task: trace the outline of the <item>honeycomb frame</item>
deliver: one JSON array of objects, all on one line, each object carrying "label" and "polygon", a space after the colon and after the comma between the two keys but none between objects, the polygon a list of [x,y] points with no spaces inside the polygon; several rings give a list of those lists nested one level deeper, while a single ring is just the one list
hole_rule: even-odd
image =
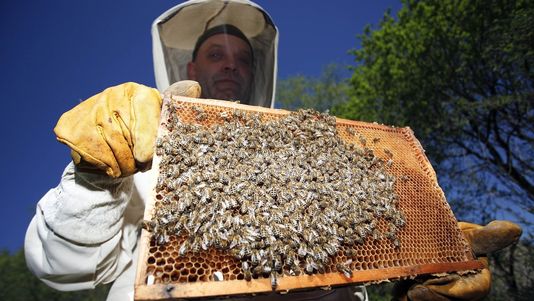
[{"label": "honeycomb frame", "polygon": [[[477,270],[483,267],[482,263],[475,259],[457,224],[456,219],[438,183],[436,175],[419,142],[410,127],[399,128],[376,124],[336,118],[338,133],[344,141],[360,145],[364,143],[379,157],[386,160],[392,156],[394,162],[386,169],[397,178],[395,190],[398,196],[398,207],[405,213],[406,225],[397,234],[401,246],[397,248],[387,240],[374,241],[368,238],[363,245],[342,246],[336,256],[332,257],[323,274],[309,274],[289,275],[287,269],[277,281],[276,292],[286,293],[291,291],[393,280],[421,275]],[[142,229],[135,285],[135,300],[158,300],[174,298],[192,298],[269,293],[273,291],[269,277],[254,277],[251,281],[244,280],[244,274],[239,261],[226,252],[212,248],[195,254],[191,253],[180,256],[177,251],[184,237],[171,236],[169,242],[164,245],[156,244],[148,231]],[[288,115],[289,111],[244,105],[226,101],[180,97],[164,98],[158,137],[166,133],[165,123],[169,116],[168,103],[172,101],[183,109],[177,113],[182,122],[199,124],[206,126],[223,122],[220,113],[238,110],[260,114],[264,121]],[[155,190],[157,174],[153,181],[152,197],[146,205],[144,219],[150,220],[159,197]],[[335,264],[351,260],[352,277],[348,277],[335,269]],[[198,106],[204,110],[208,116],[200,121],[195,117]],[[155,154],[152,167],[159,171],[160,156]],[[378,227],[384,229],[385,223],[379,222]],[[224,279],[217,279],[217,272]]]}]

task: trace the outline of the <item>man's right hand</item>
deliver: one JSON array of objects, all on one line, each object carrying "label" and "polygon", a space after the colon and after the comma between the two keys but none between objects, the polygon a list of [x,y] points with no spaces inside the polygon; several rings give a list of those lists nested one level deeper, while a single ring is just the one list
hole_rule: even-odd
[{"label": "man's right hand", "polygon": [[[161,110],[162,98],[159,92],[155,89],[138,84],[130,82],[111,87],[81,103],[61,116],[54,130],[58,140],[71,148],[71,154],[74,162],[80,169],[105,173],[112,177],[121,177],[128,176],[139,170],[147,169],[150,165],[152,159]],[[174,84],[166,90],[165,95],[176,95],[192,97],[200,97],[200,86],[195,81],[182,81]]]}]

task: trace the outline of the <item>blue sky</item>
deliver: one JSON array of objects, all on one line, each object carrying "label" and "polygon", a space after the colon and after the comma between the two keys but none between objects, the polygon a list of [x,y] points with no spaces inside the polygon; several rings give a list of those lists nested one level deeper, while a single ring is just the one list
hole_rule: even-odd
[{"label": "blue sky", "polygon": [[[26,227],[34,213],[37,201],[51,188],[57,185],[63,169],[70,160],[68,148],[56,141],[52,129],[61,114],[83,100],[110,86],[131,80],[154,87],[150,29],[151,22],[164,11],[181,2],[164,0],[154,1],[129,0],[107,1],[28,0],[24,1],[1,1],[0,6],[0,75],[2,118],[0,118],[2,139],[0,154],[4,164],[0,171],[3,198],[0,213],[0,249],[17,250],[22,247]],[[351,64],[354,58],[347,52],[357,46],[357,35],[362,33],[366,24],[377,24],[388,7],[395,11],[401,7],[400,0],[380,0],[374,1],[340,0],[325,1],[313,0],[258,0],[257,3],[269,12],[280,30],[278,77],[282,79],[295,75],[318,76],[328,63]]]}]

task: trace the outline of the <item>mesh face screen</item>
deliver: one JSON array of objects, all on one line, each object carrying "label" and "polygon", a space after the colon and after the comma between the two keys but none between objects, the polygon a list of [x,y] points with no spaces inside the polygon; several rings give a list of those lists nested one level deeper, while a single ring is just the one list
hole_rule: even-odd
[{"label": "mesh face screen", "polygon": [[[302,271],[297,273],[284,263],[273,287],[270,273],[253,274],[252,280],[243,269],[243,263],[228,252],[213,247],[183,254],[180,249],[186,237],[170,235],[166,243],[161,244],[145,229],[142,234],[136,282],[136,300],[143,300],[249,294],[276,291],[285,292],[296,290],[371,282],[425,274],[468,270],[481,268],[481,264],[474,259],[457,226],[457,222],[439,186],[434,172],[419,143],[409,128],[396,128],[376,124],[336,119],[337,133],[344,141],[372,149],[374,154],[385,162],[392,158],[392,163],[385,166],[386,170],[396,178],[395,191],[398,199],[396,206],[404,214],[405,224],[396,234],[398,247],[389,239],[374,240],[369,237],[363,242],[349,245],[341,244],[335,254],[329,257],[323,271],[309,274],[303,272],[305,263],[301,261]],[[220,101],[176,97],[164,101],[159,137],[167,134],[167,124],[176,117],[184,124],[199,124],[206,127],[223,123],[237,112],[258,113],[264,122],[287,116],[288,111],[261,108]],[[154,190],[154,198],[146,205],[145,220],[151,220],[156,210],[165,197],[165,192]],[[155,155],[153,168],[161,170],[162,154]],[[379,219],[376,227],[383,233],[387,231],[387,221]],[[168,104],[171,102],[180,109],[170,113]],[[340,270],[340,263],[352,271],[349,275]]]}]

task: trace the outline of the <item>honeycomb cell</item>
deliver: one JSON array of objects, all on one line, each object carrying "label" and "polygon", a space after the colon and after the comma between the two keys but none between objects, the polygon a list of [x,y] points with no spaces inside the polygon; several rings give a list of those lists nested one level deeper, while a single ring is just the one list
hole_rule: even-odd
[{"label": "honeycomb cell", "polygon": [[174,271],[170,274],[170,278],[171,282],[178,282],[180,278],[180,273],[178,271]]},{"label": "honeycomb cell", "polygon": [[172,272],[174,270],[172,265],[165,265],[164,267],[164,271],[167,272]]},{"label": "honeycomb cell", "polygon": [[194,282],[198,279],[198,275],[192,274],[190,274],[187,279],[188,282]]}]

